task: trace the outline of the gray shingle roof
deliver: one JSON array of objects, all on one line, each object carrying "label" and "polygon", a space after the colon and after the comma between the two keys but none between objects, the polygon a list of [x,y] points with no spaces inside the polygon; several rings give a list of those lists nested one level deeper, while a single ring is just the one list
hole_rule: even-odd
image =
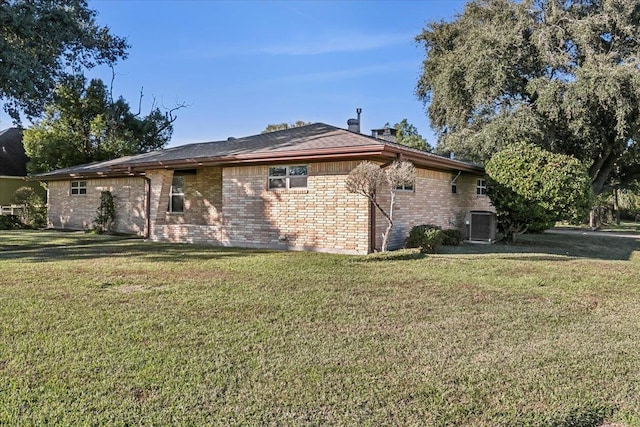
[{"label": "gray shingle roof", "polygon": [[325,149],[332,149],[373,145],[382,145],[380,141],[321,123],[315,123],[305,126],[239,138],[233,138],[223,141],[199,143],[180,146],[145,155],[141,155],[129,160],[127,164],[133,165],[152,162],[159,162],[176,161],[184,159],[199,159],[241,157],[245,155],[253,155],[261,153],[273,153]]},{"label": "gray shingle roof", "polygon": [[324,156],[359,155],[365,157],[388,150],[408,154],[436,162],[452,163],[451,170],[457,163],[461,167],[482,170],[476,166],[442,157],[346,130],[322,123],[316,123],[305,126],[239,138],[231,138],[227,140],[190,144],[113,160],[76,166],[45,173],[37,176],[42,179],[122,173],[142,172],[146,169],[177,167],[193,167],[210,164],[227,164],[274,160],[306,156],[310,159],[314,156]]}]

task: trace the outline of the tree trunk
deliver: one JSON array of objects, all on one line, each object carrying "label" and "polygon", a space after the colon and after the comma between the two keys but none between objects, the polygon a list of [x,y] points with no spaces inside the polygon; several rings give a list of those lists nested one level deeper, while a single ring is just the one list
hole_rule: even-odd
[{"label": "tree trunk", "polygon": [[[386,252],[388,248],[388,242],[391,231],[393,227],[393,209],[395,201],[395,191],[391,190],[390,199],[390,206],[388,215],[385,214],[385,218],[387,219],[388,225],[385,231],[382,236],[383,240],[382,239],[381,251]],[[383,213],[384,215],[384,210]]]},{"label": "tree trunk", "polygon": [[610,151],[605,159],[601,159],[592,166],[590,170],[590,174],[592,178],[592,189],[595,196],[601,193],[604,187],[606,182],[610,175],[619,157]]},{"label": "tree trunk", "polygon": [[613,206],[615,218],[616,225],[620,225],[621,220],[620,217],[619,201],[618,196],[618,189],[614,187],[613,192]]},{"label": "tree trunk", "polygon": [[386,229],[382,236],[382,242],[381,249],[382,253],[387,251],[388,243],[388,239],[393,225],[392,221],[390,221],[387,217],[387,220],[388,224]]},{"label": "tree trunk", "polygon": [[590,227],[592,230],[596,230],[600,228],[601,224],[600,217],[600,211],[599,207],[593,207],[590,212],[590,219],[589,223]]}]

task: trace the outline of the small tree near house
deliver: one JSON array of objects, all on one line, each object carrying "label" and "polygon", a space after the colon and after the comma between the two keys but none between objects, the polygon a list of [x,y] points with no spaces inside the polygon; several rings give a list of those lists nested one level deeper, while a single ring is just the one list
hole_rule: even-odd
[{"label": "small tree near house", "polygon": [[96,212],[96,216],[94,219],[97,231],[101,233],[108,231],[115,220],[116,215],[114,199],[112,194],[109,190],[101,191],[100,204]]},{"label": "small tree near house", "polygon": [[[349,192],[359,194],[368,198],[381,213],[385,218],[387,222],[387,227],[382,235],[382,243],[381,250],[386,252],[388,244],[388,239],[393,226],[393,210],[395,202],[395,197],[397,188],[407,185],[413,184],[415,177],[415,168],[411,162],[407,161],[396,160],[390,165],[384,168],[370,161],[365,161],[361,163],[349,173],[346,182],[346,187]],[[384,187],[390,194],[389,206],[382,206],[375,195]]]},{"label": "small tree near house", "polygon": [[12,204],[21,205],[22,209],[20,213],[20,220],[25,225],[34,228],[41,228],[46,227],[46,210],[44,201],[32,187],[24,186],[17,189],[14,193],[12,199]]}]

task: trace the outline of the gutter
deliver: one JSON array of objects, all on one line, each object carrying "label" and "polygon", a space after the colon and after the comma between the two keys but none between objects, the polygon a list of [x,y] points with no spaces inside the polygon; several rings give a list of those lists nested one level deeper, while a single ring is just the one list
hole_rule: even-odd
[{"label": "gutter", "polygon": [[484,169],[480,166],[473,164],[447,158],[428,153],[421,153],[413,150],[409,151],[395,146],[386,145],[383,151],[390,157],[399,157],[403,159],[412,161],[415,165],[424,166],[436,169],[445,170],[452,170],[461,171],[484,174]]},{"label": "gutter", "polygon": [[147,169],[169,169],[183,167],[229,165],[234,164],[286,162],[289,161],[363,158],[383,155],[383,146],[379,145],[371,145],[373,146],[345,147],[338,151],[335,148],[331,149],[321,149],[301,151],[297,150],[277,152],[263,152],[256,154],[250,154],[227,156],[215,156],[196,158],[190,158],[173,160],[138,163],[111,168],[112,172],[137,171],[143,171]]},{"label": "gutter", "polygon": [[424,153],[387,145],[375,145],[363,147],[351,147],[338,151],[334,149],[310,150],[306,152],[294,151],[275,153],[264,153],[234,156],[197,158],[162,161],[140,163],[119,168],[113,168],[112,172],[130,173],[134,171],[141,172],[147,169],[170,169],[184,167],[199,167],[241,164],[252,164],[282,162],[364,159],[375,157],[394,159],[401,157],[411,161],[416,165],[429,167],[442,170],[452,170],[479,173],[485,173],[483,168],[473,164],[450,159],[429,153]]},{"label": "gutter", "polygon": [[151,199],[151,179],[145,176],[142,177],[145,181],[145,187],[146,192],[145,203],[145,213],[146,217],[145,220],[146,224],[145,225],[145,229],[143,239],[150,239],[151,215],[151,205],[150,207]]}]

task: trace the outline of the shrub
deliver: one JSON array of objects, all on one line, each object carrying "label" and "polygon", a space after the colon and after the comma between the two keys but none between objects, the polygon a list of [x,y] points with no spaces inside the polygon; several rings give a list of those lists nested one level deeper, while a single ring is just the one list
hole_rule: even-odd
[{"label": "shrub", "polygon": [[458,246],[463,240],[463,234],[460,230],[456,229],[447,229],[443,231],[443,236],[442,245],[449,246]]},{"label": "shrub", "polygon": [[586,167],[573,157],[552,153],[530,144],[520,143],[508,147],[495,154],[486,164],[487,180],[487,194],[495,207],[500,228],[507,238],[515,243],[517,235],[530,231],[540,231],[552,227],[556,221],[563,220],[572,221],[583,218],[589,210],[592,201],[591,182]]},{"label": "shrub", "polygon": [[17,189],[13,194],[12,203],[23,206],[20,217],[22,224],[32,228],[44,228],[46,225],[46,208],[44,205],[44,201],[36,192],[32,187],[26,186]]},{"label": "shrub", "polygon": [[420,248],[421,252],[426,253],[435,253],[438,247],[442,244],[444,237],[444,233],[440,227],[432,224],[424,224],[415,226],[414,226],[410,232],[405,244],[406,248]]},{"label": "shrub", "polygon": [[24,224],[21,222],[20,218],[16,215],[0,215],[0,230],[8,230],[19,229],[24,228]]},{"label": "shrub", "polygon": [[111,192],[107,190],[101,192],[100,204],[97,210],[94,220],[95,225],[98,232],[101,233],[105,232],[109,230],[116,216],[115,207],[113,196]]}]

